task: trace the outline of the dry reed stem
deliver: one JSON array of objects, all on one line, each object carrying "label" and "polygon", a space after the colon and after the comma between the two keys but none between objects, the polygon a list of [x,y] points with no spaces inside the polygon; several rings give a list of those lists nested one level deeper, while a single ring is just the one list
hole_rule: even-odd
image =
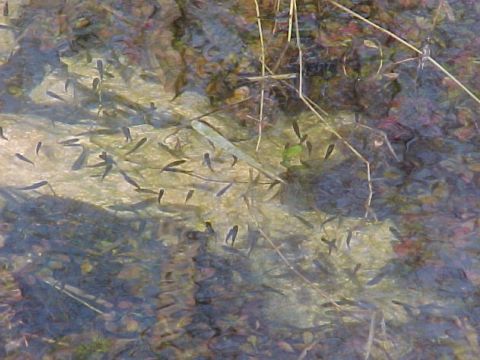
[{"label": "dry reed stem", "polygon": [[364,218],[368,217],[373,196],[373,189],[371,175],[370,162],[344,138],[335,130],[331,128],[324,117],[320,115],[320,114],[311,103],[312,102],[306,100],[303,94],[303,54],[301,46],[301,42],[298,23],[296,0],[293,0],[294,4],[294,13],[295,31],[299,62],[299,85],[297,90],[299,97],[304,103],[322,122],[325,126],[327,130],[333,134],[345,144],[349,150],[361,160],[365,164],[367,172],[367,178],[369,194],[365,204],[365,213]]},{"label": "dry reed stem", "polygon": [[287,42],[288,44],[291,40],[292,31],[293,25],[293,20],[294,8],[296,4],[296,1],[294,0],[290,0],[289,15],[289,20],[288,31]]},{"label": "dry reed stem", "polygon": [[[326,0],[327,2],[349,14],[354,17],[364,22],[382,32],[390,36],[407,47],[421,56],[423,55],[422,51],[416,47],[392,32],[378,25],[367,19],[350,9],[340,4],[334,0]],[[424,58],[429,61],[449,78],[453,81],[464,91],[473,99],[480,105],[480,98],[478,97],[462,83],[452,74],[447,70],[433,58],[430,55]],[[478,131],[478,126],[475,121],[475,125]]]},{"label": "dry reed stem", "polygon": [[[263,35],[262,24],[260,16],[260,10],[259,5],[257,0],[254,0],[255,6],[256,7],[257,23],[258,28],[261,47],[261,62],[262,66],[261,75],[263,79],[265,76],[265,51]],[[261,85],[260,107],[259,114],[258,137],[256,148],[256,152],[260,151],[259,150],[262,138],[263,122],[264,97],[265,93],[265,84],[262,80]]]},{"label": "dry reed stem", "polygon": [[369,332],[367,343],[365,349],[366,353],[364,359],[367,360],[369,359],[371,353],[371,349],[373,344],[375,327],[376,312],[374,311],[372,315],[370,323]]}]

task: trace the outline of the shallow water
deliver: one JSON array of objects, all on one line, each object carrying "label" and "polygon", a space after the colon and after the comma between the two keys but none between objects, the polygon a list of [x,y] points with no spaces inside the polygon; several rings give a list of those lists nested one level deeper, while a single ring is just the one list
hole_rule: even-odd
[{"label": "shallow water", "polygon": [[[477,121],[478,105],[429,63],[422,68],[412,53],[332,7],[307,2],[298,9],[307,65],[305,92],[329,111],[328,128],[315,116],[301,107],[297,95],[285,83],[266,81],[265,120],[260,151],[256,154],[260,83],[247,79],[260,73],[258,37],[254,7],[243,2],[181,2],[141,1],[134,7],[125,1],[9,2],[9,13],[2,17],[0,53],[0,124],[5,138],[0,139],[0,171],[1,356],[8,359],[41,358],[130,358],[201,359],[216,358],[267,359],[365,358],[376,359],[478,358],[479,304],[478,218],[480,174]],[[362,5],[353,8],[422,47],[429,36],[432,55],[475,91],[478,6],[467,1],[429,2]],[[278,73],[296,72],[295,47],[282,54],[286,34],[285,19],[288,4],[282,4],[276,35],[271,35],[273,8],[262,8],[269,65],[279,58]],[[369,194],[366,164],[351,152],[351,145],[371,164],[372,203],[365,207]],[[384,61],[379,69],[380,46]],[[205,127],[191,126],[193,119]]]}]

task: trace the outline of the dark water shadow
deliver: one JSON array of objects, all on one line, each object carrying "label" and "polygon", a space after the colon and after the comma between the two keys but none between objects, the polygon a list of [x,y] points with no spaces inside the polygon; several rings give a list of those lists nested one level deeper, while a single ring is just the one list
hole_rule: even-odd
[{"label": "dark water shadow", "polygon": [[[3,356],[15,354],[55,354],[59,351],[76,354],[81,350],[100,351],[88,348],[96,341],[104,354],[132,359],[142,357],[178,358],[196,351],[211,356],[230,356],[239,353],[238,346],[246,342],[249,335],[254,334],[255,320],[261,318],[262,287],[248,282],[248,260],[244,257],[222,257],[209,250],[209,242],[214,241],[207,232],[192,231],[177,222],[166,219],[148,219],[137,217],[121,218],[96,206],[79,201],[51,196],[30,197],[11,189],[1,189],[0,195],[4,202],[0,220],[4,243],[0,253],[5,275],[11,279],[10,288],[16,289],[15,296],[6,299],[2,312],[7,320],[0,334]],[[239,274],[246,279],[239,283],[233,278]],[[244,323],[239,320],[243,315],[253,320]]]}]

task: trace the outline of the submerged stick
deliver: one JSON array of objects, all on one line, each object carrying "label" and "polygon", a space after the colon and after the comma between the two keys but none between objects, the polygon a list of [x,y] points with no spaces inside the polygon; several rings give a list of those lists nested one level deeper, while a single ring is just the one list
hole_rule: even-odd
[{"label": "submerged stick", "polygon": [[205,138],[213,143],[218,147],[229,153],[230,155],[235,156],[240,160],[244,161],[249,165],[262,173],[271,179],[276,180],[282,183],[286,183],[283,179],[276,174],[274,170],[272,170],[256,161],[256,160],[233,145],[233,144],[221,135],[203,122],[196,120],[191,122],[192,128]]}]

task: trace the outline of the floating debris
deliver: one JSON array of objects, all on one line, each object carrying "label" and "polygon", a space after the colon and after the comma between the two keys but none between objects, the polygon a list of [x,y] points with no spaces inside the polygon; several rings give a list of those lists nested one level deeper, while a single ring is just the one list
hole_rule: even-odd
[{"label": "floating debris", "polygon": [[125,141],[127,142],[131,142],[133,141],[130,130],[128,127],[124,126],[122,127],[122,131],[125,137]]},{"label": "floating debris", "polygon": [[187,204],[187,202],[191,199],[193,195],[195,190],[191,189],[192,190],[189,190],[186,196],[185,200],[185,204]]},{"label": "floating debris", "polygon": [[15,156],[19,159],[23,161],[32,164],[30,165],[34,165],[34,162],[30,160],[21,154],[19,153],[15,153]]},{"label": "floating debris", "polygon": [[147,137],[144,137],[137,142],[134,147],[125,154],[125,156],[129,155],[137,150],[143,145],[146,143],[147,139]]},{"label": "floating debris", "polygon": [[40,141],[39,141],[36,146],[35,151],[35,152],[38,157],[39,153],[39,152],[42,146],[42,142]]},{"label": "floating debris", "polygon": [[44,180],[39,182],[38,182],[31,185],[25,187],[17,188],[19,190],[34,190],[44,186],[48,184],[48,181]]},{"label": "floating debris", "polygon": [[234,225],[229,231],[227,234],[225,241],[225,242],[227,245],[230,238],[231,240],[231,246],[233,247],[238,233],[238,229],[239,229],[238,225]]},{"label": "floating debris", "polygon": [[324,159],[325,160],[327,160],[329,158],[333,151],[335,146],[334,144],[330,144],[327,149]]},{"label": "floating debris", "polygon": [[227,192],[234,183],[232,183],[234,182],[230,183],[219,191],[218,192],[216,195],[216,197],[220,197]]}]

